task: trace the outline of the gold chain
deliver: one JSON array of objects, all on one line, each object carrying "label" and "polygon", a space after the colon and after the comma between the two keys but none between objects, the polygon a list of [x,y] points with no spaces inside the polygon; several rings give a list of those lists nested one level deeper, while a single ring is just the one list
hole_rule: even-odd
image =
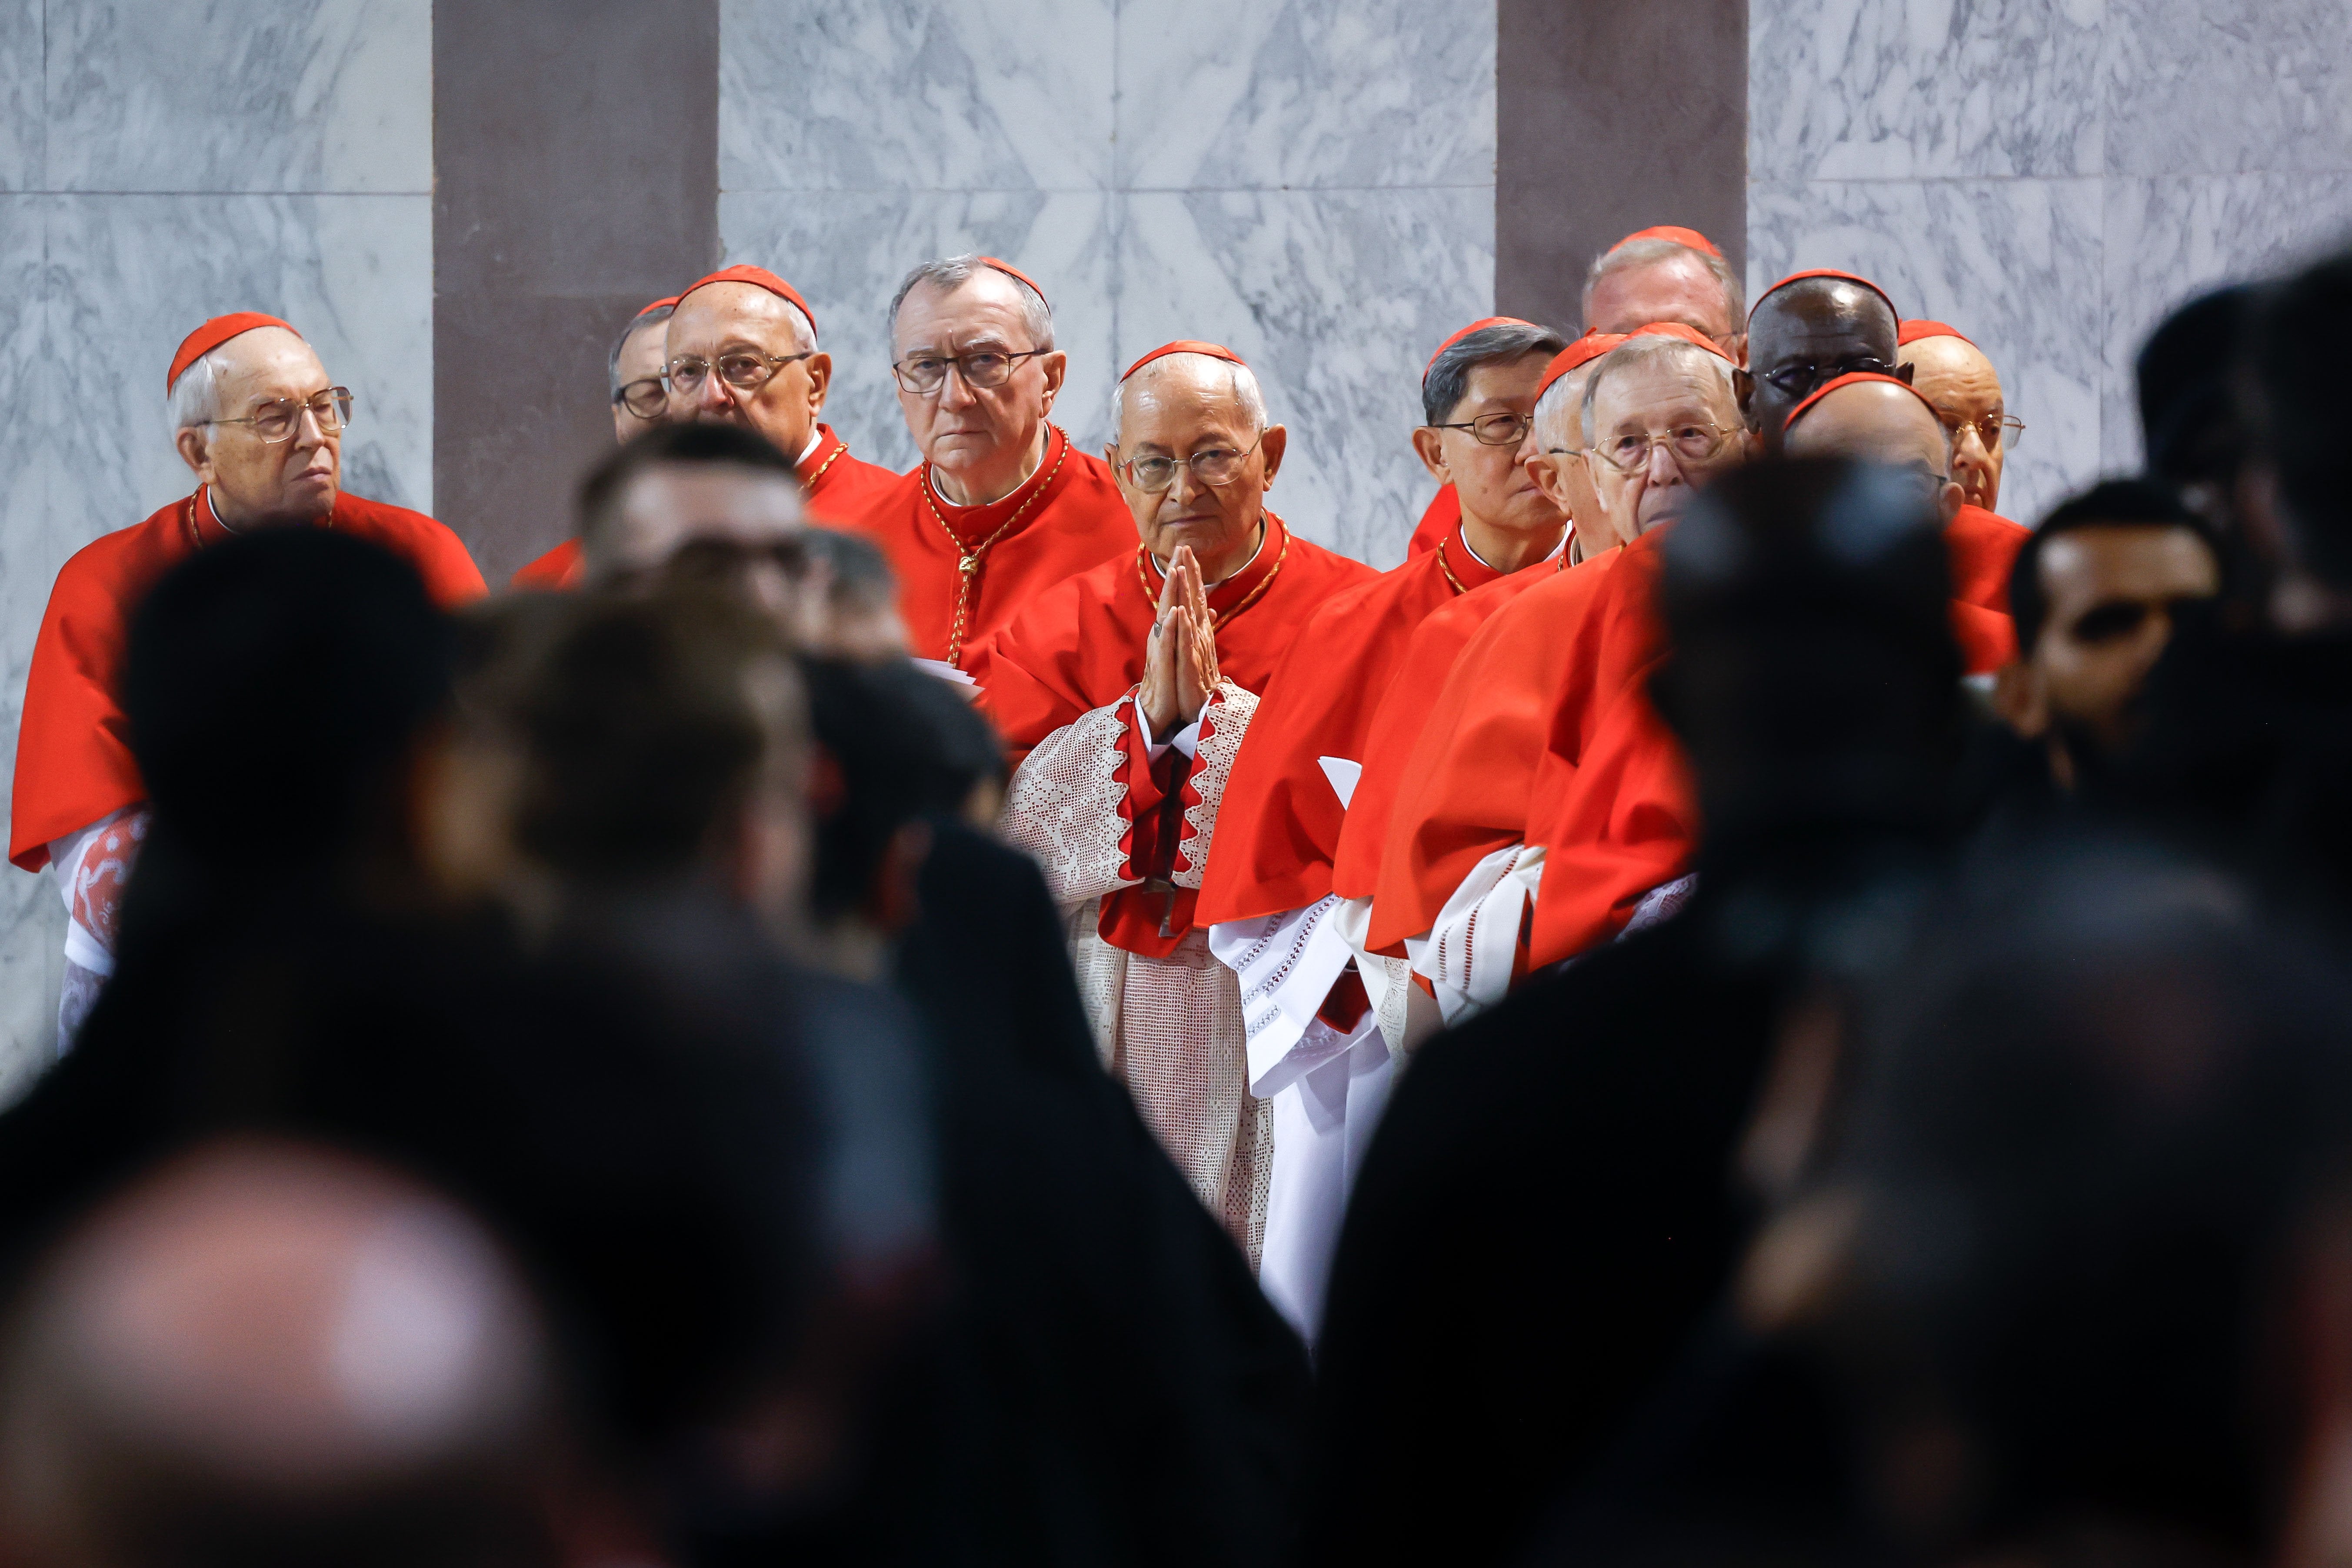
[{"label": "gold chain", "polygon": [[1440,569],[1457,595],[1464,594],[1468,591],[1451,568],[1446,557],[1444,542],[1441,540],[1434,547]]},{"label": "gold chain", "polygon": [[958,668],[971,602],[986,552],[1004,536],[1048,489],[1070,449],[1066,435],[1053,465],[1031,494],[1001,526],[976,545],[967,546],[940,510],[934,492],[931,465],[927,460],[923,467],[922,489],[932,515],[959,552],[960,559],[956,613],[945,662]]},{"label": "gold chain", "polygon": [[[1276,560],[1260,583],[1230,609],[1221,612],[1211,609],[1212,629],[1227,624],[1259,599],[1271,586],[1286,561],[1291,535],[1286,525],[1282,542]],[[1137,560],[1139,580],[1147,597],[1156,607],[1160,591],[1153,588],[1147,563],[1150,560],[1148,548],[1139,546]]]},{"label": "gold chain", "polygon": [[804,489],[813,491],[817,482],[846,451],[845,442],[837,446],[814,470],[803,480]]}]

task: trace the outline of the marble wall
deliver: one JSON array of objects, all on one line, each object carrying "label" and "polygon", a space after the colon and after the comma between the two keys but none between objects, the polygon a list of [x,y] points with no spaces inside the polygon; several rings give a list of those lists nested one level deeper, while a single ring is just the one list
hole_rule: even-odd
[{"label": "marble wall", "polygon": [[971,249],[1003,256],[1040,280],[1072,369],[1056,416],[1076,439],[1098,448],[1116,370],[1172,337],[1205,337],[1231,345],[1255,367],[1293,442],[1272,503],[1311,538],[1383,565],[1397,561],[1433,487],[1408,447],[1422,367],[1443,336],[1491,309],[1494,284],[1495,10],[1492,0],[899,0],[847,7],[805,0],[722,0],[719,227],[728,259],[773,267],[807,294],[838,370],[828,418],[861,455],[902,468],[916,461],[887,373],[887,306],[907,268],[928,257]]},{"label": "marble wall", "polygon": [[[166,429],[163,379],[175,343],[202,319],[234,309],[261,309],[296,322],[358,400],[344,453],[346,484],[357,492],[416,507],[431,507],[430,0],[0,0],[0,757],[13,759],[26,665],[50,584],[64,560],[96,535],[133,523],[191,487]],[[51,1049],[62,911],[51,880],[0,868],[0,1097]]]},{"label": "marble wall", "polygon": [[1981,343],[2001,372],[2011,409],[2029,426],[2004,478],[2002,511],[2029,521],[2077,485],[2140,458],[2130,367],[2139,342],[2171,306],[2213,284],[2273,270],[2346,236],[2352,220],[2352,13],[2341,0],[1751,0],[1749,40],[1749,279],[1754,289],[1803,266],[1848,267],[1881,280],[1905,312],[1948,321]]}]

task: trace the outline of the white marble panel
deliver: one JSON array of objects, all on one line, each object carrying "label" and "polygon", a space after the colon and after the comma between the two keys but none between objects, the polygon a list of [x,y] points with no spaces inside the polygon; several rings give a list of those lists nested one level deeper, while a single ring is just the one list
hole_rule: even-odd
[{"label": "white marble panel", "polygon": [[1110,183],[1114,0],[866,0],[845,5],[827,0],[721,0],[719,101],[720,184],[723,191],[909,188],[960,192],[1028,189],[1102,189]]},{"label": "white marble panel", "polygon": [[824,416],[860,458],[904,471],[920,457],[906,429],[890,374],[887,313],[900,281],[913,266],[937,257],[975,251],[1002,257],[1030,274],[1044,289],[1055,313],[1056,345],[1069,355],[1069,369],[1055,418],[1090,451],[1100,446],[1105,407],[1116,373],[1112,363],[1112,248],[1107,231],[1107,198],[1099,193],[884,191],[729,192],[720,198],[720,231],[726,260],[763,265],[791,279],[808,299],[835,371]]},{"label": "white marble panel", "polygon": [[43,0],[0,0],[0,191],[29,191],[43,188],[47,124],[43,110]]},{"label": "white marble panel", "polygon": [[1496,14],[1492,0],[1124,0],[1118,14],[1118,170],[1122,188],[1160,190],[1494,184],[1496,157]]},{"label": "white marble panel", "polygon": [[48,189],[113,192],[302,192],[430,193],[431,189],[431,0],[186,0],[174,4],[102,0],[46,0]]},{"label": "white marble panel", "polygon": [[2095,84],[2103,27],[2110,11],[2135,0],[1753,0],[1749,7],[1748,163],[1757,181],[2020,175],[2088,175],[2102,172],[2104,124]]},{"label": "white marble panel", "polygon": [[2103,216],[2098,179],[1943,182],[1821,182],[1751,185],[1748,207],[1748,263],[1751,291],[1802,268],[1825,267],[1853,270],[1881,283],[1905,315],[1946,320],[1985,350],[2001,376],[2007,405],[2028,427],[2005,467],[2000,510],[2027,523],[2101,471],[2105,323],[2101,309]]},{"label": "white marble panel", "polygon": [[2117,174],[2151,176],[2352,169],[2352,8],[2340,0],[2105,0],[2109,19],[2104,86],[2108,171]]},{"label": "white marble panel", "polygon": [[1419,377],[1432,349],[1449,332],[1493,308],[1494,243],[1492,191],[1467,189],[1142,193],[1119,197],[1117,347],[1121,363],[1176,337],[1207,338],[1235,349],[1259,374],[1274,418],[1290,430],[1289,453],[1270,500],[1306,537],[1383,567],[1401,560],[1431,486],[1409,443],[1419,416]]},{"label": "white marble panel", "polygon": [[2107,179],[2105,185],[2105,339],[2108,349],[2104,454],[2108,468],[2137,467],[2142,456],[2133,371],[2137,353],[2148,333],[2174,307],[2221,284],[2277,274],[2352,238],[2352,172]]}]

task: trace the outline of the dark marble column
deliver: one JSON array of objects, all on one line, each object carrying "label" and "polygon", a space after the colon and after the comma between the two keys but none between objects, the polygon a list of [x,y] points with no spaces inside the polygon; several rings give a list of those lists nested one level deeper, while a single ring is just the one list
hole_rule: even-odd
[{"label": "dark marble column", "polygon": [[1581,330],[1580,292],[1585,269],[1599,249],[1633,229],[1658,224],[1680,224],[1706,232],[1724,250],[1736,274],[1745,274],[1748,7],[1739,0],[1641,0],[1641,4],[1603,4],[1599,0],[1498,0],[1496,308],[1571,331]]},{"label": "dark marble column", "polygon": [[578,479],[612,442],[605,362],[612,339],[638,308],[716,266],[719,0],[667,0],[657,5],[596,0],[437,0],[433,8],[435,510],[465,541],[494,584],[565,534]]}]

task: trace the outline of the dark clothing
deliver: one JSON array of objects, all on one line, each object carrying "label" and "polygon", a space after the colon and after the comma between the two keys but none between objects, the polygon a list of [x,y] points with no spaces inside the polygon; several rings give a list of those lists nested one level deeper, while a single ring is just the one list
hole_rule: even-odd
[{"label": "dark clothing", "polygon": [[1127,1091],[1102,1068],[1070,974],[1059,922],[1041,877],[1029,859],[954,823],[940,822],[918,889],[922,914],[899,944],[898,980],[929,1024],[938,1094],[943,1236],[952,1279],[943,1447],[952,1456],[933,1563],[1250,1564],[1283,1562],[1309,1381],[1302,1347],[1260,1293],[1245,1262],[1150,1134]]},{"label": "dark clothing", "polygon": [[1605,1453],[1724,1289],[1751,1220],[1737,1189],[1732,1155],[1771,1050],[1779,990],[1768,968],[1724,963],[1723,943],[1738,923],[1702,872],[1699,895],[1683,914],[1527,985],[1491,1012],[1426,1044],[1402,1079],[1355,1189],[1338,1255],[1319,1353],[1320,1388],[1310,1448],[1304,1561],[1339,1565],[1502,1563],[1522,1551],[1546,1504]]}]

